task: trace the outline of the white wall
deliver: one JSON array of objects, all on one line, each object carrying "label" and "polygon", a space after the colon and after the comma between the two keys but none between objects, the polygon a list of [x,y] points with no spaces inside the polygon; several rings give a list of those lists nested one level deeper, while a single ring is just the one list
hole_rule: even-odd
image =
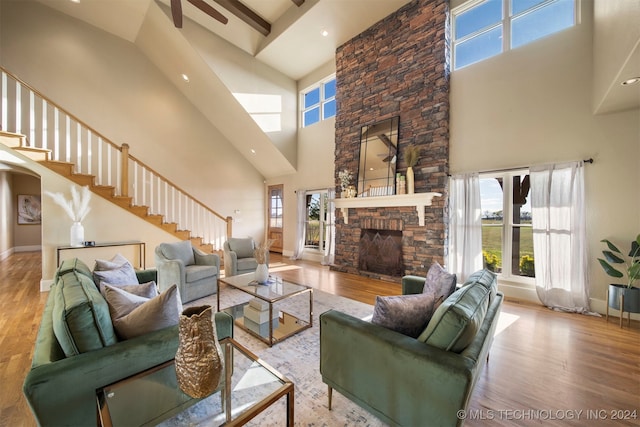
[{"label": "white wall", "polygon": [[[0,170],[0,260],[2,260],[13,253],[13,222],[15,218],[14,214],[15,208],[14,197],[11,186],[12,174],[7,170]],[[0,168],[5,167],[0,163]]]},{"label": "white wall", "polygon": [[[267,185],[284,184],[283,241],[283,254],[289,256],[293,254],[296,238],[297,208],[296,190],[317,190],[335,187],[334,169],[335,157],[335,118],[331,118],[305,128],[298,128],[297,167],[297,173],[267,180]],[[298,81],[298,92],[328,76],[335,73],[335,62],[331,61]],[[305,258],[318,260],[309,250]]]},{"label": "white wall", "polygon": [[263,177],[133,44],[35,2],[3,1],[0,25],[0,64],[117,144],[128,143],[132,154],[224,216],[234,216],[234,210],[243,212],[243,222],[234,223],[233,234],[262,237],[264,228],[264,200]]},{"label": "white wall", "polygon": [[581,23],[575,27],[541,40],[456,71],[451,74],[450,162],[451,172],[481,171],[530,165],[593,158],[595,163],[585,168],[590,289],[592,308],[603,311],[608,279],[596,261],[602,250],[601,239],[607,238],[625,245],[640,232],[640,171],[638,159],[640,155],[640,116],[638,110],[604,115],[592,115],[593,61],[592,38],[592,8],[585,1]]}]

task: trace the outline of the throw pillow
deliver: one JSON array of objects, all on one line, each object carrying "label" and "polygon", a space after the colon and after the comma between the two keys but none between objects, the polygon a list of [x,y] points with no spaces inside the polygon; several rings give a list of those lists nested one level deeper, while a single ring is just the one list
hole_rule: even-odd
[{"label": "throw pillow", "polygon": [[95,259],[94,271],[102,271],[116,269],[120,267],[124,264],[130,262],[124,256],[119,253],[117,253],[113,258],[109,260]]},{"label": "throw pillow", "polygon": [[175,284],[158,296],[149,300],[135,308],[128,314],[113,321],[115,330],[118,336],[124,340],[129,339],[171,326],[179,324],[179,317],[182,310],[177,288]]},{"label": "throw pillow", "polygon": [[104,295],[107,302],[112,320],[120,318],[128,314],[139,306],[150,300],[150,298],[139,296],[121,289],[121,288],[105,285],[104,288],[105,292]]},{"label": "throw pillow", "polygon": [[110,260],[96,260],[93,273],[94,282],[98,285],[102,282],[113,284],[135,284],[139,283],[136,275],[135,270],[128,260],[118,253],[117,255]]},{"label": "throw pillow", "polygon": [[435,294],[431,293],[418,294],[394,296],[377,296],[373,316],[371,322],[411,337],[416,338],[424,329],[433,315],[436,298]]},{"label": "throw pillow", "polygon": [[456,275],[449,273],[438,263],[434,262],[431,266],[428,271],[423,289],[423,293],[432,293],[436,295],[436,299],[440,298],[442,302],[451,295],[455,291],[456,285]]},{"label": "throw pillow", "polygon": [[146,283],[141,283],[138,285],[125,285],[114,283],[100,282],[100,292],[104,297],[105,293],[105,286],[110,286],[116,288],[118,288],[140,297],[151,298],[158,296],[158,285],[153,280]]}]

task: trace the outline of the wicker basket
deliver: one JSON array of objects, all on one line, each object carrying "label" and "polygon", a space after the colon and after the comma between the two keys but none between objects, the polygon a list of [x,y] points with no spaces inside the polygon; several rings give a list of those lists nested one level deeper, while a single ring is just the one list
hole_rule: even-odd
[{"label": "wicker basket", "polygon": [[175,366],[178,385],[184,393],[194,398],[202,398],[208,396],[214,392],[219,384],[223,369],[223,358],[221,348],[217,339],[215,327],[212,322],[212,307],[207,305],[187,308],[183,311],[179,320],[179,345],[175,359]]}]

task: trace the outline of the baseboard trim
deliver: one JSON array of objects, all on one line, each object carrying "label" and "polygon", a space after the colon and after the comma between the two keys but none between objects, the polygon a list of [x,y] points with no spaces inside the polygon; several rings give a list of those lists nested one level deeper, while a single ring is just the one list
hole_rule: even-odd
[{"label": "baseboard trim", "polygon": [[17,252],[37,252],[42,251],[42,246],[40,245],[31,245],[29,246],[22,246],[14,247],[14,251]]},{"label": "baseboard trim", "polygon": [[51,285],[53,285],[53,279],[43,279],[41,280],[40,281],[40,292],[49,292],[50,289],[51,291]]},{"label": "baseboard trim", "polygon": [[14,253],[14,248],[10,248],[5,251],[1,253],[0,254],[0,261],[4,260],[10,256]]}]

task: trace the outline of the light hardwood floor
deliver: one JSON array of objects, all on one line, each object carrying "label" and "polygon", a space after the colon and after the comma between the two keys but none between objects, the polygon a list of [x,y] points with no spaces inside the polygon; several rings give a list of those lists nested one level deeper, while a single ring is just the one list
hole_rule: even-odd
[{"label": "light hardwood floor", "polygon": [[[494,341],[488,366],[481,375],[469,406],[466,426],[506,426],[523,425],[566,426],[636,426],[640,425],[640,322],[632,322],[631,327],[620,328],[615,317],[606,323],[604,318],[554,312],[543,307],[506,300],[501,313],[501,328]],[[21,392],[23,379],[30,367],[32,350],[47,293],[39,293],[41,262],[40,253],[17,253],[0,262],[0,421],[0,426],[31,426],[35,423]],[[375,302],[375,295],[400,294],[400,285],[331,271],[326,267],[307,262],[293,262],[272,253],[271,270],[291,280],[306,283],[325,291],[371,304]]]}]

